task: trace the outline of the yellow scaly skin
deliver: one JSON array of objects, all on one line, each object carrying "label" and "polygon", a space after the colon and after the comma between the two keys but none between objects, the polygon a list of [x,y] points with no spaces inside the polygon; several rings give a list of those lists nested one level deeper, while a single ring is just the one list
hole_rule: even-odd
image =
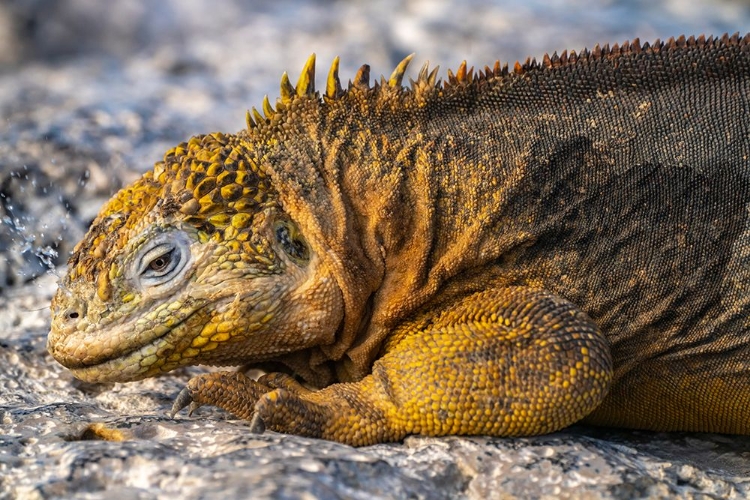
[{"label": "yellow scaly skin", "polygon": [[[410,90],[400,85],[411,55],[398,66],[389,80],[370,87],[368,66],[363,66],[348,89],[342,90],[335,60],[322,98],[314,89],[314,57],[309,60],[295,89],[284,74],[276,110],[265,99],[262,114],[254,109],[246,132],[198,136],[170,150],[149,174],[116,195],[101,212],[69,261],[69,271],[53,301],[48,351],[80,379],[93,382],[138,380],[188,365],[240,365],[268,370],[257,382],[234,370],[196,376],[176,400],[173,413],[187,406],[216,405],[253,422],[253,430],[271,429],[360,445],[399,440],[408,434],[517,436],[554,432],[587,416],[594,423],[646,428],[748,433],[748,428],[728,400],[748,387],[686,377],[677,370],[664,375],[649,356],[674,347],[671,335],[641,356],[643,370],[625,356],[648,328],[645,298],[589,281],[588,276],[605,275],[613,257],[594,245],[570,252],[563,237],[547,238],[546,208],[561,221],[566,209],[529,194],[528,149],[517,159],[491,145],[538,134],[538,126],[501,133],[493,128],[500,118],[481,114],[483,96],[515,89],[536,77],[556,80],[555,71],[579,70],[574,59],[519,66],[510,72],[497,66],[476,77],[464,65],[443,85],[425,67]],[[671,399],[673,378],[716,387],[690,398],[693,409]],[[662,57],[639,46],[616,57]],[[655,272],[656,295],[677,293]],[[608,313],[612,303],[635,308],[630,317]],[[679,332],[684,326],[678,316],[670,323],[658,323],[665,332]],[[617,60],[587,52],[590,64]],[[645,398],[634,397],[639,382],[651,387]],[[524,127],[524,120],[508,120],[509,127]],[[588,158],[586,144],[573,150]],[[605,398],[612,383],[617,397]]]}]

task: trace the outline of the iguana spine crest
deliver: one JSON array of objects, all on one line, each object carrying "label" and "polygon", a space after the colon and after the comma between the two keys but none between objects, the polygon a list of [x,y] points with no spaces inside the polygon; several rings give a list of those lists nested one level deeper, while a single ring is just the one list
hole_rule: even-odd
[{"label": "iguana spine crest", "polygon": [[[565,50],[561,53],[545,54],[540,62],[530,57],[523,63],[516,61],[511,70],[508,63],[501,64],[497,59],[492,67],[486,66],[475,73],[473,66],[467,70],[467,61],[462,61],[455,73],[451,69],[447,70],[447,80],[437,79],[439,66],[429,71],[429,62],[425,62],[418,75],[417,81],[410,79],[410,87],[402,87],[403,77],[415,54],[408,55],[398,64],[388,79],[382,77],[371,86],[369,82],[370,76],[370,65],[363,64],[348,85],[348,90],[343,89],[339,75],[340,57],[335,57],[331,65],[326,82],[325,100],[340,100],[353,88],[366,90],[388,87],[417,92],[421,86],[446,90],[452,87],[472,84],[478,86],[494,79],[506,77],[512,74],[521,75],[534,71],[594,63],[604,59],[613,59],[632,53],[650,52],[658,53],[664,50],[674,50],[689,47],[704,47],[714,45],[750,45],[750,33],[741,38],[738,32],[731,35],[725,34],[720,37],[709,36],[671,37],[664,43],[658,38],[651,44],[647,42],[641,43],[639,38],[619,44],[595,45],[593,49],[583,49],[577,54],[575,50]],[[262,113],[254,107],[246,113],[246,123],[248,130],[270,123],[274,116],[284,110],[293,100],[295,96],[316,96],[315,83],[315,71],[316,55],[312,54],[305,63],[296,86],[292,86],[287,71],[281,75],[280,94],[275,110],[266,94],[261,105]]]}]

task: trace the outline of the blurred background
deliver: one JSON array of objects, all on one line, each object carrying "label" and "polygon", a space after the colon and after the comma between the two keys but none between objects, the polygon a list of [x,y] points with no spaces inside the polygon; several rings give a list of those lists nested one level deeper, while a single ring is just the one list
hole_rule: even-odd
[{"label": "blurred background", "polygon": [[484,0],[340,0],[279,0],[272,2],[227,0],[0,0],[0,294],[47,271],[48,267],[62,264],[100,207],[112,193],[152,166],[166,149],[192,135],[216,130],[235,131],[243,127],[245,109],[259,105],[265,93],[274,101],[281,72],[288,71],[293,83],[309,53],[317,52],[319,89],[333,56],[341,56],[341,79],[348,80],[362,63],[371,63],[373,75],[389,74],[399,60],[416,51],[412,77],[425,61],[441,66],[441,76],[465,59],[479,68],[497,59],[510,63],[559,51],[635,39],[650,41],[682,35],[750,32],[750,2],[746,0],[632,0],[518,0],[505,2]]}]

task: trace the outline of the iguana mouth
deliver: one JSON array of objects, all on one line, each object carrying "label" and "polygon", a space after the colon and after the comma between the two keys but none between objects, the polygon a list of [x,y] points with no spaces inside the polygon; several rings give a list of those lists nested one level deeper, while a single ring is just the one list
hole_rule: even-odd
[{"label": "iguana mouth", "polygon": [[[169,346],[168,337],[202,310],[206,306],[199,306],[182,315],[178,320],[168,326],[163,322],[150,328],[152,332],[158,325],[166,328],[163,332],[143,343],[135,344],[131,342],[118,344],[118,347],[128,346],[127,350],[111,350],[103,351],[98,355],[84,359],[65,356],[56,359],[73,372],[79,378],[83,380],[90,379],[94,376],[101,380],[102,372],[124,370],[131,374],[133,365],[138,365],[136,372],[150,367],[152,363],[144,364],[142,362],[152,357],[155,362],[158,351],[160,358],[168,356],[178,348],[175,344],[170,350]],[[136,330],[131,334],[137,336],[149,329]],[[123,331],[132,326],[132,321],[123,325]],[[129,376],[127,380],[133,380]],[[103,368],[109,365],[108,369]]]}]

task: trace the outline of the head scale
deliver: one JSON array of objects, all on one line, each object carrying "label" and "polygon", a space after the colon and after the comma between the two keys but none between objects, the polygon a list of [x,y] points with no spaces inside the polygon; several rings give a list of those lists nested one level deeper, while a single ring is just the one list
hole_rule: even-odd
[{"label": "head scale", "polygon": [[203,238],[220,238],[243,246],[248,255],[256,253],[259,249],[252,247],[253,218],[264,208],[276,203],[276,195],[267,176],[258,167],[244,142],[235,136],[217,133],[195,137],[169,150],[155,168],[132,185],[118,192],[103,208],[89,230],[89,235],[78,244],[69,262],[68,283],[79,279],[96,280],[99,299],[106,300],[110,298],[111,281],[118,272],[113,266],[112,256],[143,228],[157,221],[161,223],[183,222],[194,226]]}]

